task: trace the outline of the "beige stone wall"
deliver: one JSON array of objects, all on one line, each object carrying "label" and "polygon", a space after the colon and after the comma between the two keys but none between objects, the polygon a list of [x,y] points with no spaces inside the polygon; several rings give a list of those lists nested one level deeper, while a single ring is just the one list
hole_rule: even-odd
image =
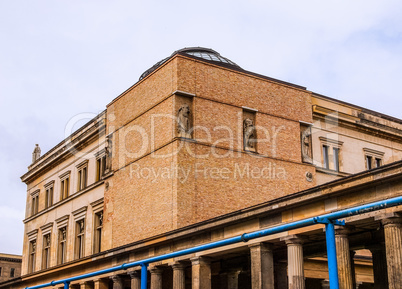
[{"label": "beige stone wall", "polygon": [[[6,254],[0,254],[0,266],[1,270],[0,277],[0,282],[6,281],[10,279],[16,278],[21,276],[21,262],[14,261],[13,258],[16,258],[21,260],[21,256],[10,255]],[[14,275],[12,278],[11,274],[12,268],[14,271]],[[13,259],[8,259],[11,258]]]},{"label": "beige stone wall", "polygon": [[[22,271],[22,275],[27,274],[28,270],[29,252],[29,245],[28,234],[34,230],[38,230],[36,238],[37,243],[35,267],[36,271],[42,269],[43,263],[42,259],[43,249],[43,234],[40,227],[51,223],[51,255],[50,266],[54,266],[57,264],[58,244],[58,227],[56,220],[64,216],[69,216],[67,223],[67,255],[66,260],[70,261],[74,259],[75,241],[75,218],[71,213],[86,206],[85,221],[85,256],[93,254],[93,219],[94,213],[90,204],[104,197],[104,186],[103,181],[96,182],[96,159],[95,154],[104,148],[105,137],[103,136],[96,141],[91,143],[68,159],[58,165],[28,184],[26,218],[25,220]],[[88,171],[87,188],[78,192],[77,183],[77,165],[83,162],[84,160],[88,160],[87,173]],[[70,176],[69,198],[61,200],[61,184],[59,176],[68,171],[71,171]],[[54,193],[53,206],[45,209],[45,185],[54,180]],[[39,198],[39,206],[38,213],[32,216],[31,211],[31,193],[40,189]]]}]

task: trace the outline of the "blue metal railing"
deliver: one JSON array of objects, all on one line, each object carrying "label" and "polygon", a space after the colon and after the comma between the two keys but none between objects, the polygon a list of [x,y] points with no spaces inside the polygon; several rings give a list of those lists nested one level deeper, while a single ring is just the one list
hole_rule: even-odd
[{"label": "blue metal railing", "polygon": [[81,275],[30,287],[26,287],[26,289],[35,289],[63,284],[65,289],[68,289],[70,282],[96,276],[121,270],[126,270],[133,267],[141,266],[141,289],[147,289],[147,268],[149,264],[167,259],[173,258],[194,253],[233,244],[242,242],[282,232],[305,227],[313,225],[318,223],[325,224],[326,229],[327,259],[328,257],[329,280],[331,289],[339,289],[337,264],[336,257],[335,234],[334,225],[345,225],[337,220],[344,218],[390,207],[402,205],[402,196],[390,199],[367,204],[323,215],[268,228],[226,239],[174,252],[137,261]]}]

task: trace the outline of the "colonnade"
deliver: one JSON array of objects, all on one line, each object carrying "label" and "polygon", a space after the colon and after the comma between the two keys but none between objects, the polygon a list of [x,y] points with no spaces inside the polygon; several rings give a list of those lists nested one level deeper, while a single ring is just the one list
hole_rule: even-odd
[{"label": "colonnade", "polygon": [[[269,243],[255,243],[248,246],[250,262],[249,273],[251,277],[250,289],[306,289],[304,271],[304,265],[303,246],[307,240],[303,236],[291,235],[280,239],[287,246],[287,263],[274,263],[274,252],[273,245]],[[402,289],[402,219],[398,217],[377,218],[383,229],[384,235],[383,242],[373,243],[365,247],[372,252],[374,283],[374,289]],[[191,265],[191,289],[218,289],[212,287],[212,273],[211,265],[214,259],[204,256],[190,258],[185,261],[168,263],[172,274],[168,288],[179,289],[186,289],[186,272]],[[353,257],[354,253],[349,246],[349,236],[354,233],[353,228],[346,228],[340,227],[335,234],[340,289],[352,289],[359,288],[359,284],[356,283]],[[107,278],[103,278],[79,283],[80,289],[127,289],[123,281],[122,275],[114,275]],[[239,289],[239,276],[242,268],[233,268],[221,274],[220,289]],[[154,267],[151,263],[149,269],[149,279],[150,289],[161,289],[165,288],[163,277],[163,273],[167,265]],[[130,289],[140,289],[141,279],[140,271],[131,270],[125,273],[124,279],[130,278]],[[328,281],[324,279],[321,283],[321,288],[329,288]],[[78,284],[74,285],[77,289]]]}]

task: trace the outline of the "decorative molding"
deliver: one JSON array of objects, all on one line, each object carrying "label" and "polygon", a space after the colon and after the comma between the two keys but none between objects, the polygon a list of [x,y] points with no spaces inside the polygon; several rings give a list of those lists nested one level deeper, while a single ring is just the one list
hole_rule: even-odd
[{"label": "decorative molding", "polygon": [[258,112],[258,109],[250,108],[251,107],[242,106],[242,109],[250,112]]},{"label": "decorative molding", "polygon": [[87,210],[87,206],[83,206],[85,207],[81,207],[81,208],[76,210],[72,212],[73,217],[74,215],[74,220],[77,221],[85,218]]},{"label": "decorative molding", "polygon": [[106,151],[104,147],[103,149],[94,154],[94,155],[96,159],[101,158],[104,154],[105,156]]},{"label": "decorative molding", "polygon": [[38,189],[36,190],[29,194],[33,197],[39,195],[40,189]]},{"label": "decorative molding", "polygon": [[104,198],[102,198],[98,200],[91,203],[89,204],[92,206],[92,210],[96,213],[102,210],[103,210],[104,202]]},{"label": "decorative molding", "polygon": [[44,188],[47,189],[50,187],[54,186],[55,180],[53,180],[44,185]]},{"label": "decorative molding", "polygon": [[53,227],[53,222],[51,222],[49,223],[44,225],[40,227],[42,234],[42,235],[46,235],[50,233],[51,233],[51,231]]},{"label": "decorative molding", "polygon": [[342,141],[331,139],[324,137],[319,137],[319,140],[324,144],[326,143],[338,146],[338,147],[342,146],[344,142]]},{"label": "decorative molding", "polygon": [[85,160],[81,162],[77,165],[76,166],[77,169],[79,169],[83,167],[88,165],[89,160],[87,159],[85,159]]},{"label": "decorative molding", "polygon": [[29,242],[33,241],[37,239],[38,231],[38,229],[35,229],[27,233],[27,235]]},{"label": "decorative molding", "polygon": [[175,91],[171,94],[174,95],[178,95],[187,97],[191,97],[191,98],[196,96],[196,94],[194,94],[178,90]]},{"label": "decorative molding", "polygon": [[67,171],[58,177],[62,180],[66,178],[71,174],[71,170],[69,170]]},{"label": "decorative molding", "polygon": [[378,157],[382,158],[383,157],[385,153],[383,152],[368,148],[363,148],[363,152],[364,151],[366,155],[375,156],[373,157]]},{"label": "decorative molding", "polygon": [[66,216],[63,216],[55,220],[56,224],[57,224],[57,228],[59,228],[67,226],[69,218],[69,215],[64,215]]}]

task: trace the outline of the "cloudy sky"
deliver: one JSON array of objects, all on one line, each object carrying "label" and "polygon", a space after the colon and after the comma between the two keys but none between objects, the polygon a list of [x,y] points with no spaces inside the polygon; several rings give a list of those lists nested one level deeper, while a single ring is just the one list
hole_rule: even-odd
[{"label": "cloudy sky", "polygon": [[76,115],[86,113],[90,115],[104,110],[107,103],[137,81],[141,73],[158,61],[183,47],[198,46],[213,48],[245,69],[304,86],[312,91],[402,118],[402,93],[399,86],[402,75],[402,1],[376,1],[366,0],[342,1],[298,1],[244,0],[218,1],[171,1],[38,0],[0,1],[0,131],[1,135],[0,150],[0,217],[0,252],[21,254],[26,193],[26,187],[19,179],[27,170],[35,143],[39,143],[44,153],[64,139],[66,124]]}]

